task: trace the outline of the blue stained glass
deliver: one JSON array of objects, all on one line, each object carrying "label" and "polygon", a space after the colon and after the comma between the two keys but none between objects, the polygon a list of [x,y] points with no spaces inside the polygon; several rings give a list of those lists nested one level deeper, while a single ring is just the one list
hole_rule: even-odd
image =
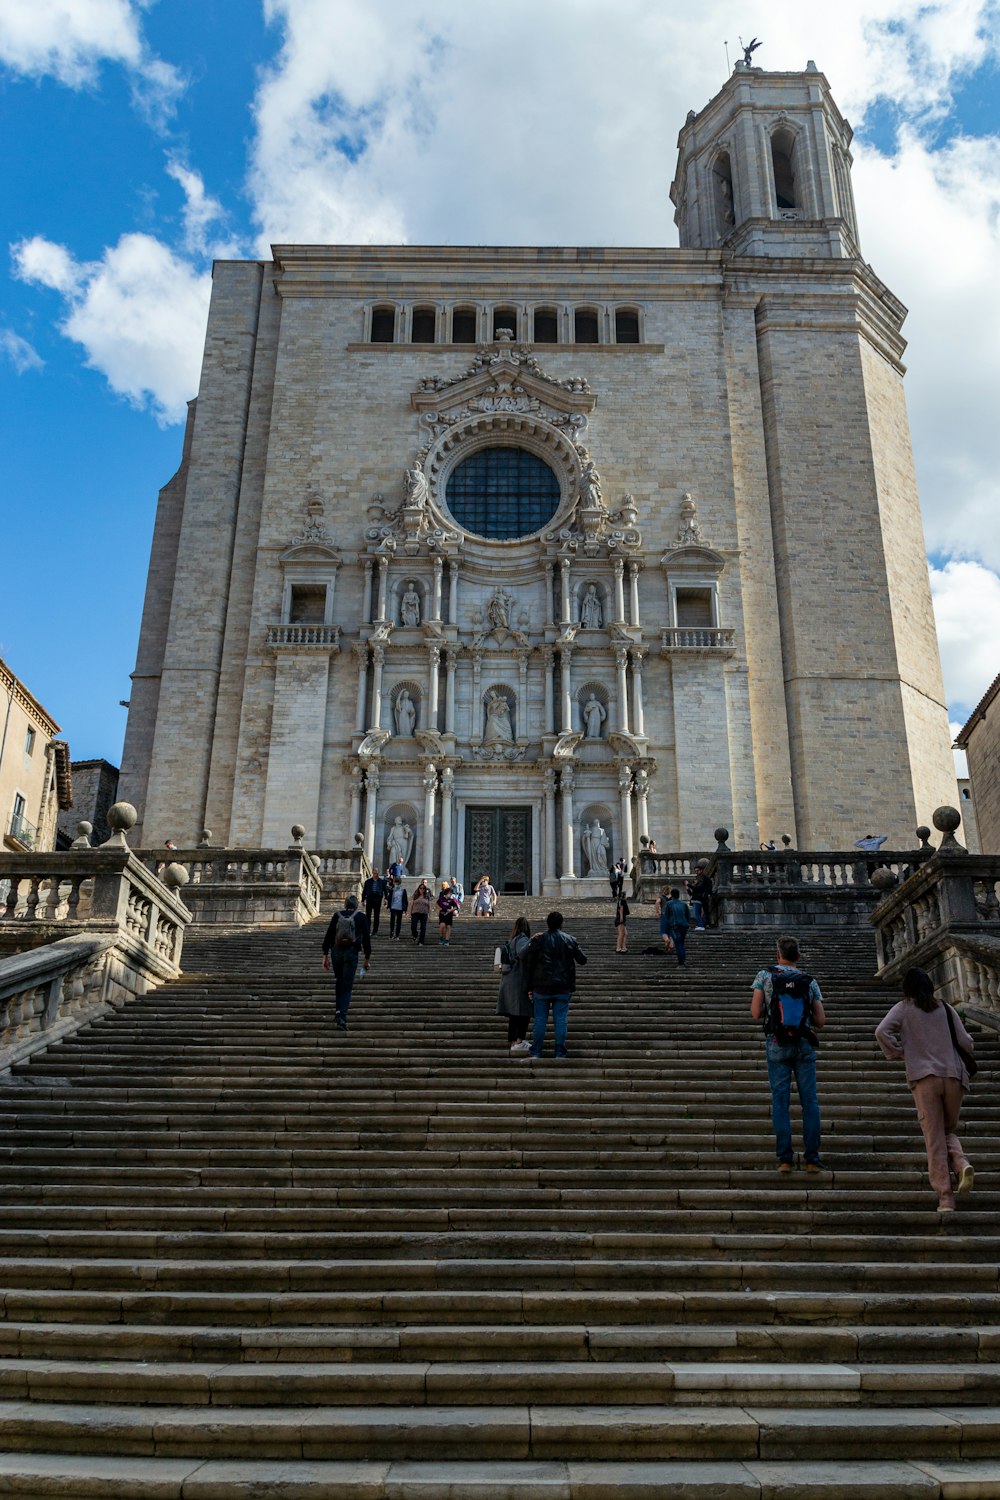
[{"label": "blue stained glass", "polygon": [[544,461],[529,451],[513,447],[496,447],[477,450],[455,468],[447,481],[446,498],[449,510],[463,528],[479,536],[492,539],[512,539],[536,533],[553,517],[560,503],[561,491],[555,474]]}]

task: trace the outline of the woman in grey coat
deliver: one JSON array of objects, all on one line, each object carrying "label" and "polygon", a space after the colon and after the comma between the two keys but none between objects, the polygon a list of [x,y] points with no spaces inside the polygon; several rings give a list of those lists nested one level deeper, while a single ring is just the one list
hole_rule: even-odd
[{"label": "woman in grey coat", "polygon": [[530,928],[526,917],[520,915],[514,923],[510,936],[501,947],[501,974],[496,1013],[508,1018],[508,1043],[511,1054],[524,1054],[530,1050],[530,1045],[526,1039],[528,1024],[533,1009],[528,993],[528,976],[525,956],[530,940]]}]

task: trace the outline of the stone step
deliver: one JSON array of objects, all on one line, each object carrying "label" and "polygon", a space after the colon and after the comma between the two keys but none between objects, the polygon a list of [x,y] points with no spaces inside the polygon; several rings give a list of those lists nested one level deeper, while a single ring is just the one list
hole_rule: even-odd
[{"label": "stone step", "polygon": [[226,1408],[240,1406],[296,1407],[433,1406],[468,1407],[505,1406],[525,1402],[574,1407],[582,1402],[634,1406],[685,1404],[718,1408],[764,1402],[776,1406],[910,1407],[943,1402],[990,1406],[1000,1399],[1000,1362],[846,1364],[814,1360],[792,1363],[739,1359],[666,1363],[658,1360],[556,1361],[550,1359],[434,1362],[406,1360],[333,1362],[227,1363],[116,1360],[99,1362],[25,1358],[0,1360],[0,1400],[154,1407],[161,1404]]},{"label": "stone step", "polygon": [[659,1500],[666,1495],[675,1500],[993,1500],[1000,1491],[1000,1464],[988,1459],[907,1462],[903,1459],[864,1464],[761,1460],[715,1461],[564,1462],[549,1460],[459,1462],[277,1460],[213,1461],[92,1455],[0,1453],[0,1493],[66,1500],[253,1500],[285,1494],[300,1500],[440,1500],[446,1496],[472,1500]]},{"label": "stone step", "polygon": [[215,1461],[271,1458],[480,1461],[484,1459],[615,1460],[854,1460],[862,1453],[915,1462],[998,1458],[1000,1409],[956,1404],[913,1408],[782,1407],[766,1402],[749,1406],[595,1405],[276,1407],[99,1406],[65,1402],[0,1401],[0,1451],[63,1454],[108,1453],[165,1458],[210,1454]]},{"label": "stone step", "polygon": [[[878,1367],[890,1364],[974,1365],[984,1361],[995,1375],[1000,1349],[1000,1324],[940,1327],[853,1324],[803,1326],[746,1320],[714,1325],[486,1324],[479,1325],[222,1327],[120,1323],[0,1322],[0,1358],[6,1360],[119,1361],[152,1360],[178,1364],[204,1360],[268,1364],[423,1361],[516,1362],[724,1362],[801,1364],[811,1361]],[[747,1313],[763,1311],[756,1303]]]}]

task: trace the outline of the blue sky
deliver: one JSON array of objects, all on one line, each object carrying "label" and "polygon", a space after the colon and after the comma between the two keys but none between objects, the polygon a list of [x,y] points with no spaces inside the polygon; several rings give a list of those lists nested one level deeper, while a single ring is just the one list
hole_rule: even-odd
[{"label": "blue sky", "polygon": [[[149,0],[6,0],[0,12],[0,108],[7,142],[0,305],[1,493],[0,651],[61,724],[75,757],[119,758],[157,492],[179,462],[185,401],[195,394],[212,255],[258,256],[273,240],[676,244],[668,193],[679,124],[719,88],[747,14],[726,0],[691,7],[662,0],[510,0],[502,9],[446,0]],[[951,717],[962,720],[1000,667],[1000,534],[994,436],[1000,372],[1000,13],[989,0],[846,0],[834,13],[782,0],[768,6],[759,64],[797,70],[814,57],[856,130],[854,179],[865,258],[909,308],[908,393]]]}]

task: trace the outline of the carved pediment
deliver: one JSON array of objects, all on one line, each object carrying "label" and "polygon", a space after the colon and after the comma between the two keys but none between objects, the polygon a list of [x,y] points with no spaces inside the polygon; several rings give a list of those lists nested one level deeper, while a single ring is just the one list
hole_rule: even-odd
[{"label": "carved pediment", "polygon": [[662,566],[672,572],[680,572],[687,571],[700,574],[721,572],[725,566],[725,558],[713,549],[702,545],[678,546],[667,550],[662,556],[660,561]]},{"label": "carved pediment", "polygon": [[305,541],[297,541],[280,554],[279,562],[284,563],[318,563],[339,565],[342,561],[340,552],[333,546],[331,541],[322,541],[311,538]]},{"label": "carved pediment", "polygon": [[554,416],[571,417],[579,415],[581,427],[585,422],[585,415],[594,409],[596,398],[584,378],[576,377],[561,381],[544,374],[533,352],[524,347],[517,349],[506,343],[479,347],[474,364],[461,375],[448,380],[437,377],[426,377],[411,398],[412,409],[422,414],[426,426],[437,427],[476,412],[530,412],[545,417],[547,408]]}]

